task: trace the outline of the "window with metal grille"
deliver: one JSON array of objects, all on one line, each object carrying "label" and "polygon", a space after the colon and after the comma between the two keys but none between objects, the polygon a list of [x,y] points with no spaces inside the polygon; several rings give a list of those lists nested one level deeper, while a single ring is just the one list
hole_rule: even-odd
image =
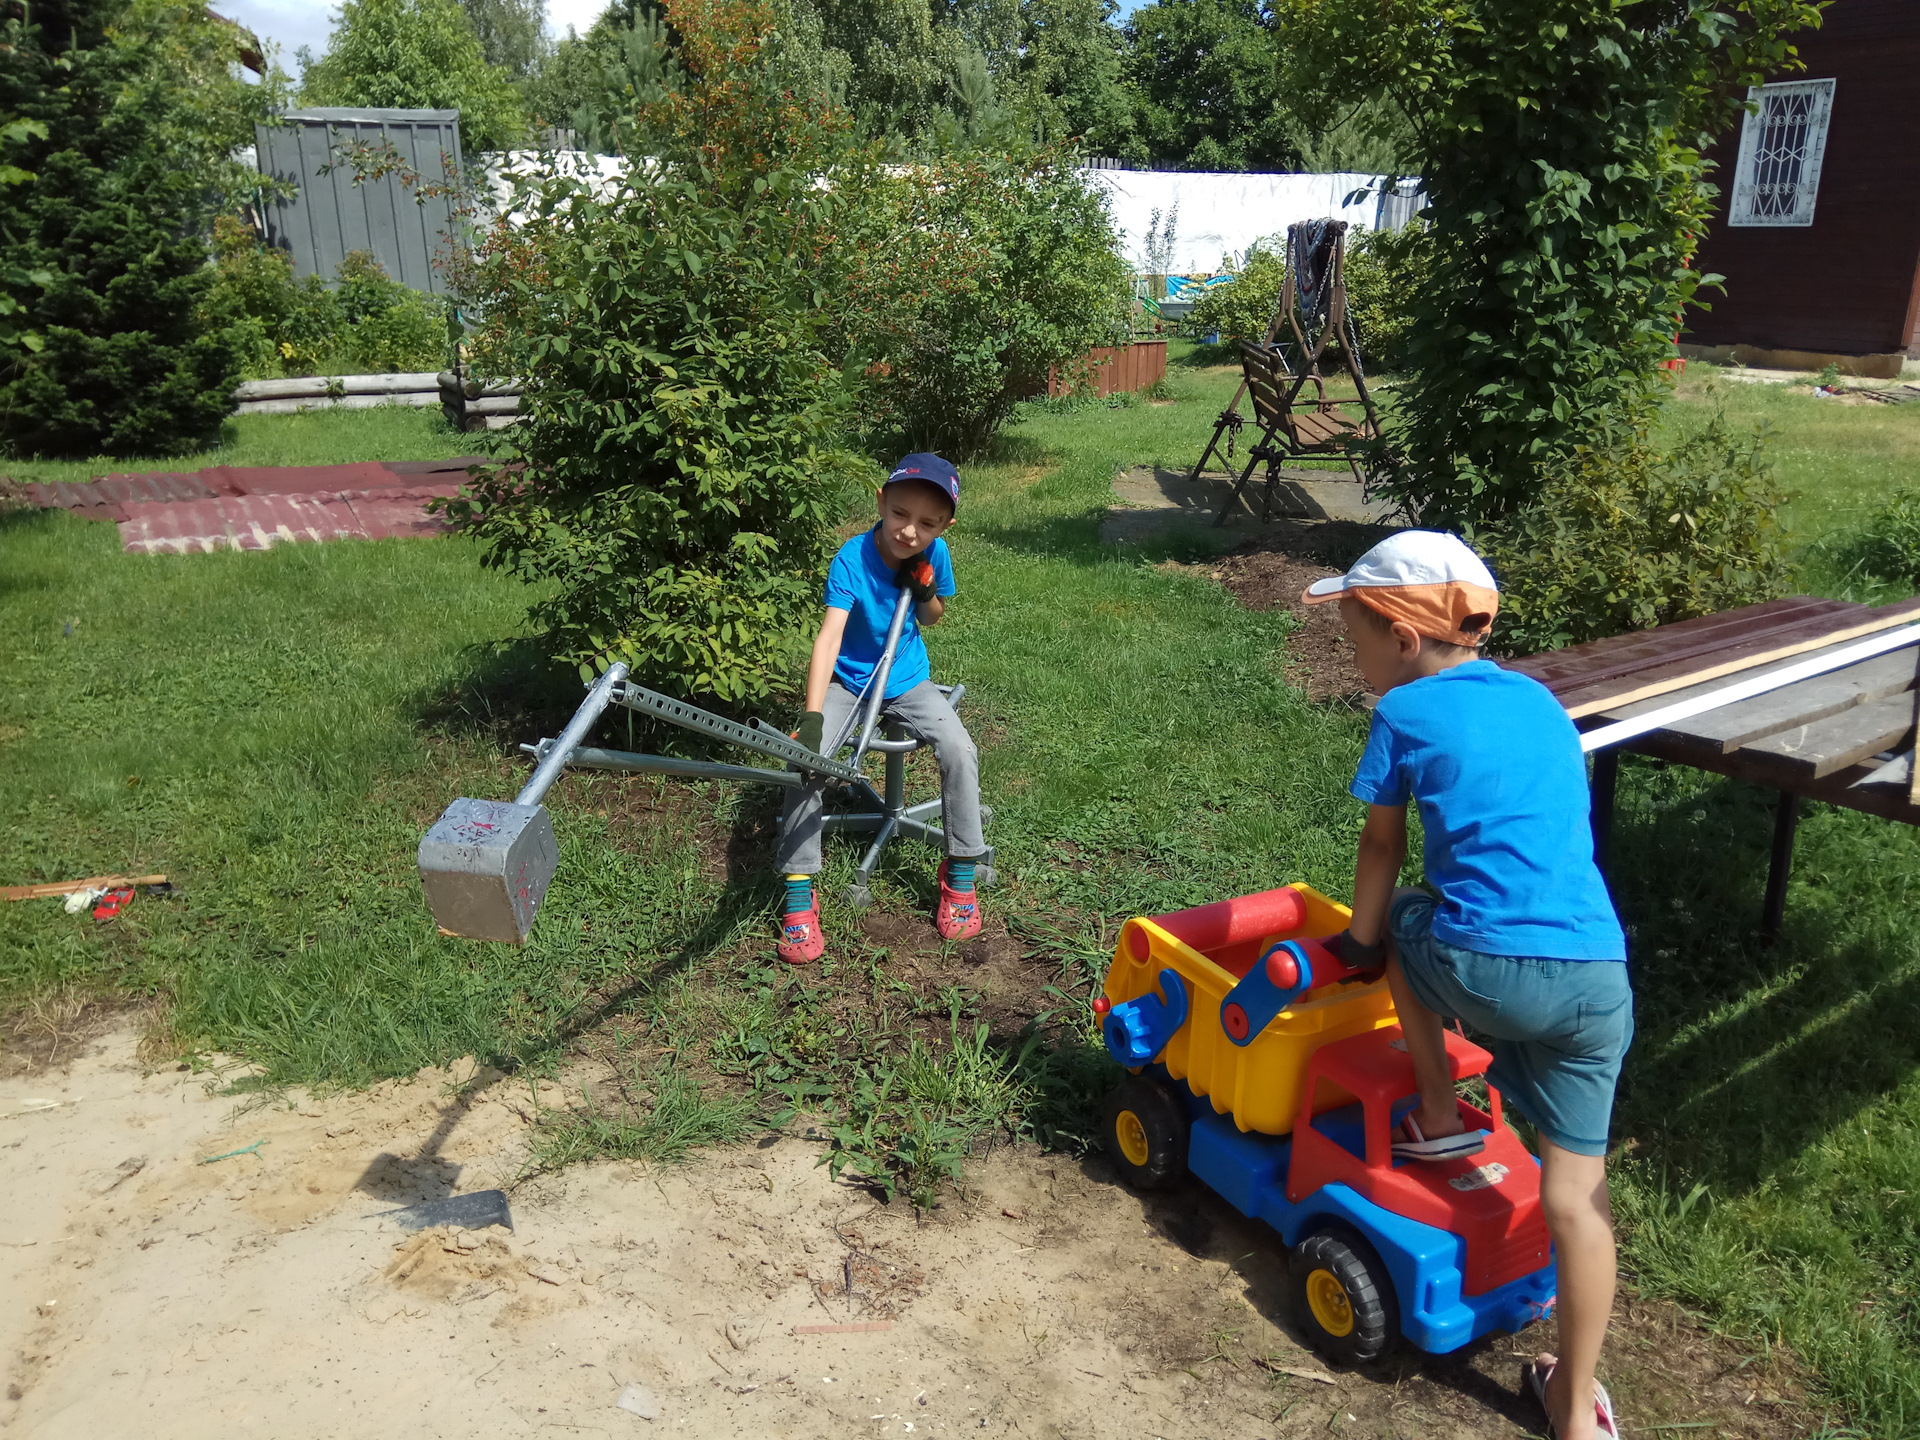
[{"label": "window with metal grille", "polygon": [[1755,104],[1744,121],[1728,224],[1735,227],[1812,225],[1829,118],[1836,81],[1826,79],[1765,85],[1749,90],[1749,100]]}]

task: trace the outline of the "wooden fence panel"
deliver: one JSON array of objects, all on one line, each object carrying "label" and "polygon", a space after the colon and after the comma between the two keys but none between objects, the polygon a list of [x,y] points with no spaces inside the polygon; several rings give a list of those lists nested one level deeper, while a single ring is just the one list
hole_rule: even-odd
[{"label": "wooden fence panel", "polygon": [[[1092,377],[1095,394],[1103,398],[1116,393],[1138,391],[1149,387],[1165,378],[1167,361],[1167,342],[1163,340],[1136,341],[1125,347],[1095,347],[1085,358],[1095,366]],[[1049,373],[1048,393],[1051,398],[1071,394],[1073,374],[1080,367],[1072,365],[1064,376],[1056,366]]]}]

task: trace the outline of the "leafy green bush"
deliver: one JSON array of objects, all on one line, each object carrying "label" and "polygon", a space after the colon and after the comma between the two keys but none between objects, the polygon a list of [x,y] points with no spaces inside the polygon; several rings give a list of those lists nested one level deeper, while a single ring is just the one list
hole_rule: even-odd
[{"label": "leafy green bush", "polygon": [[1129,343],[1131,332],[1128,278],[1104,195],[1084,178],[1068,151],[1050,150],[1030,154],[953,156],[881,177],[870,187],[849,237],[855,272],[845,342],[867,366],[871,397],[870,422],[877,431],[898,431],[903,448],[967,456],[987,445],[1023,397],[1045,388],[1050,367],[1069,365],[1093,347]]},{"label": "leafy green bush", "polygon": [[330,290],[316,275],[295,280],[291,258],[285,252],[262,245],[250,229],[230,216],[215,220],[216,279],[201,306],[206,324],[226,330],[241,353],[246,378],[438,370],[448,358],[446,302],[394,282],[367,252],[351,252],[336,269],[336,286]]},{"label": "leafy green bush", "polygon": [[0,24],[0,118],[6,121],[5,205],[0,210],[0,279],[11,342],[0,356],[0,443],[16,454],[85,455],[167,454],[205,445],[217,438],[240,364],[232,339],[200,321],[199,304],[212,280],[204,234],[213,214],[244,178],[229,155],[248,136],[267,87],[246,87],[231,75],[241,33],[198,9],[111,0],[51,0],[8,8]]},{"label": "leafy green bush", "polygon": [[1880,507],[1859,524],[1815,548],[1818,558],[1837,572],[1842,584],[1851,590],[1861,578],[1887,586],[1920,586],[1920,486],[1895,490]]},{"label": "leafy green bush", "polygon": [[1662,454],[1640,433],[1611,446],[1582,449],[1544,485],[1534,503],[1474,536],[1501,585],[1503,598],[1493,643],[1508,653],[1531,653],[1708,614],[1777,597],[1791,580],[1788,539],[1777,517],[1787,498],[1772,478],[1763,433],[1737,435],[1718,417]]},{"label": "leafy green bush", "polygon": [[848,381],[826,351],[850,253],[835,227],[851,203],[868,189],[843,116],[821,97],[787,90],[763,51],[774,16],[754,0],[670,0],[668,12],[692,80],[641,109],[635,125],[654,161],[599,189],[560,175],[535,183],[515,215],[489,230],[463,283],[487,300],[474,351],[482,373],[524,377],[523,419],[495,441],[525,468],[495,470],[448,508],[485,542],[485,561],[542,586],[530,612],[551,651],[587,674],[623,659],[643,682],[736,702],[768,693],[798,622],[814,613],[848,477],[868,467],[838,445],[851,408]]},{"label": "leafy green bush", "polygon": [[1416,300],[1430,279],[1433,262],[1425,224],[1416,220],[1398,232],[1350,231],[1345,267],[1350,311],[1365,364],[1369,369],[1391,371],[1404,368],[1409,356],[1408,341],[1413,329]]},{"label": "leafy green bush", "polygon": [[[1416,223],[1393,235],[1355,229],[1348,233],[1346,270],[1349,304],[1365,365],[1375,369],[1395,369],[1403,362],[1411,320],[1410,299],[1424,282],[1431,263],[1423,242],[1424,229]],[[1263,239],[1250,249],[1243,269],[1232,282],[1208,289],[1181,324],[1184,333],[1197,337],[1217,332],[1225,339],[1258,339],[1265,334],[1281,297],[1286,267],[1284,234]],[[1290,331],[1283,328],[1282,339],[1290,339]]]},{"label": "leafy green bush", "polygon": [[1244,339],[1257,341],[1264,338],[1283,289],[1286,265],[1283,235],[1257,243],[1249,249],[1243,268],[1233,281],[1207,289],[1181,323],[1184,333],[1197,337],[1217,332],[1223,340]]}]

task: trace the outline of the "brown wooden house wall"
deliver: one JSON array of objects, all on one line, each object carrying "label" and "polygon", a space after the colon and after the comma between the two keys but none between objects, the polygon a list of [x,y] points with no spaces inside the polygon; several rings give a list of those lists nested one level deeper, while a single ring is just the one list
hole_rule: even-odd
[{"label": "brown wooden house wall", "polygon": [[1690,312],[1683,343],[1706,345],[1734,344],[1857,355],[1912,350],[1920,344],[1920,0],[1834,0],[1821,28],[1794,37],[1806,69],[1780,79],[1836,79],[1813,225],[1806,227],[1730,227],[1724,224],[1738,160],[1739,125],[1713,148],[1722,198],[1696,263],[1705,271],[1725,275],[1725,293],[1702,291],[1712,310]]}]

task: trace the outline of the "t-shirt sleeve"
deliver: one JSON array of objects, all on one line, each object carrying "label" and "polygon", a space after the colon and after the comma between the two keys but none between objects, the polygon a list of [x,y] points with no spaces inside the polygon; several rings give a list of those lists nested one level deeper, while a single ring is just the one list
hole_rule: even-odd
[{"label": "t-shirt sleeve", "polygon": [[857,576],[847,548],[842,547],[831,563],[825,589],[824,602],[826,607],[852,611],[858,598]]},{"label": "t-shirt sleeve", "polygon": [[1404,805],[1410,796],[1401,768],[1398,739],[1392,727],[1376,709],[1372,719],[1368,740],[1349,790],[1356,799],[1371,805]]},{"label": "t-shirt sleeve", "polygon": [[954,575],[949,548],[943,540],[937,540],[929,549],[929,559],[935,571],[935,593],[942,597],[952,597],[956,592]]}]

